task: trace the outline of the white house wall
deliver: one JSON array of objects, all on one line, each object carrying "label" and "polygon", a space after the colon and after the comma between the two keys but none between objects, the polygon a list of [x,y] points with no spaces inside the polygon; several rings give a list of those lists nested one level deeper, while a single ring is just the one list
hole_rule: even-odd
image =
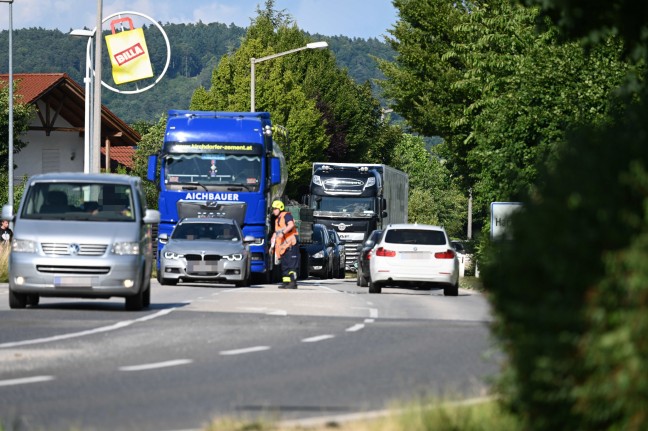
[{"label": "white house wall", "polygon": [[[44,131],[30,130],[18,138],[28,144],[22,150],[14,155],[14,183],[19,184],[25,176],[29,177],[35,174],[51,172],[83,172],[84,152],[84,139],[81,133],[69,131],[52,131],[48,137]],[[72,127],[69,123],[59,116],[56,121],[55,127]],[[36,127],[42,127],[39,117],[35,116],[30,125]],[[46,112],[44,106],[39,100],[38,104],[42,112]]]}]

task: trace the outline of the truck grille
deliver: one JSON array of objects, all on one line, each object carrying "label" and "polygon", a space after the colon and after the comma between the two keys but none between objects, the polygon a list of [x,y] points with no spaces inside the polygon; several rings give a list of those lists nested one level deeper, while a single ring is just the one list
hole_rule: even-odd
[{"label": "truck grille", "polygon": [[[75,244],[71,247],[72,244],[68,243],[41,243],[41,247],[45,255],[55,255],[62,256],[73,255],[73,250],[77,249]],[[78,249],[77,256],[101,256],[105,254],[108,246],[105,244],[78,244]]]}]

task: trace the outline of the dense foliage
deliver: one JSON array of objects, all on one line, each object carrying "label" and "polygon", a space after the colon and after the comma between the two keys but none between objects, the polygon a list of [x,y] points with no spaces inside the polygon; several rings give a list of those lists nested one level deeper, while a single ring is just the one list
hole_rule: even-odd
[{"label": "dense foliage", "polygon": [[641,430],[648,428],[644,406],[648,398],[648,380],[645,373],[648,351],[643,335],[648,331],[647,215],[648,201],[648,132],[645,119],[648,112],[648,91],[645,87],[648,34],[647,6],[626,0],[584,2],[573,0],[526,0],[526,5],[505,0],[457,2],[446,0],[415,1],[395,0],[401,19],[393,30],[390,42],[397,52],[396,61],[381,63],[387,79],[383,85],[395,108],[417,132],[440,135],[445,143],[438,148],[455,175],[475,192],[477,209],[484,215],[491,201],[521,200],[525,208],[513,217],[513,240],[491,243],[481,255],[482,274],[496,318],[494,329],[508,358],[499,388],[504,403],[522,420],[524,429]]},{"label": "dense foliage", "polygon": [[505,0],[490,2],[456,2],[440,0],[422,2],[396,0],[401,18],[391,33],[390,42],[397,53],[396,62],[381,61],[381,67],[388,79],[383,83],[386,96],[394,100],[394,109],[402,115],[415,131],[428,136],[440,135],[445,142],[443,155],[454,175],[461,180],[464,190],[472,188],[475,201],[476,220],[486,221],[490,201],[518,201],[536,181],[538,166],[551,161],[557,145],[564,140],[565,134],[577,124],[605,122],[613,106],[608,103],[609,93],[622,83],[630,65],[618,59],[622,49],[619,43],[611,40],[586,52],[576,43],[560,44],[553,26],[538,34],[535,24],[540,18],[537,9],[524,7]]}]

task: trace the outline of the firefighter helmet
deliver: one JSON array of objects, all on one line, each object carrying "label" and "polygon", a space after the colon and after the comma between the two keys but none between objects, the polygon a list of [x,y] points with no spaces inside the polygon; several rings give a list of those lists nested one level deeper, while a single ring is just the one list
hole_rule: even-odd
[{"label": "firefighter helmet", "polygon": [[280,211],[284,211],[285,207],[282,201],[280,200],[274,200],[272,203],[272,209],[276,208],[280,210]]}]

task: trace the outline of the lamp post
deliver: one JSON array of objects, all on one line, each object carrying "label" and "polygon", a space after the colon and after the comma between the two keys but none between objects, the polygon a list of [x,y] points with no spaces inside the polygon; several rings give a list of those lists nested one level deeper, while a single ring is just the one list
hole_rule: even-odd
[{"label": "lamp post", "polygon": [[85,84],[85,94],[84,101],[85,105],[84,114],[84,173],[89,173],[92,164],[90,140],[92,135],[92,123],[91,118],[92,112],[91,108],[92,92],[92,83],[91,64],[92,60],[91,55],[91,47],[92,39],[94,35],[94,31],[82,29],[79,29],[70,31],[70,35],[75,36],[79,36],[88,38],[86,52],[86,60],[84,84]]},{"label": "lamp post", "polygon": [[0,0],[0,2],[9,3],[9,35],[8,39],[9,43],[8,58],[8,111],[8,204],[13,205],[14,188],[13,173],[13,149],[14,145],[13,128],[14,119],[13,118],[13,69],[12,46],[13,20],[12,8],[13,0]]},{"label": "lamp post", "polygon": [[[94,61],[95,65],[94,70],[95,76],[93,88],[93,138],[91,147],[92,149],[92,159],[91,172],[96,173],[100,173],[101,159],[101,108],[101,93],[102,71],[101,61],[102,51],[102,31],[103,17],[102,8],[103,4],[102,0],[97,0],[97,8],[96,31],[94,55]],[[109,161],[107,160],[105,165],[109,166]]]},{"label": "lamp post", "polygon": [[250,58],[251,68],[251,112],[255,112],[255,65],[264,61],[272,59],[304,50],[309,49],[315,49],[324,48],[328,47],[328,43],[324,41],[310,43],[302,47],[287,51],[275,54],[260,58]]}]

